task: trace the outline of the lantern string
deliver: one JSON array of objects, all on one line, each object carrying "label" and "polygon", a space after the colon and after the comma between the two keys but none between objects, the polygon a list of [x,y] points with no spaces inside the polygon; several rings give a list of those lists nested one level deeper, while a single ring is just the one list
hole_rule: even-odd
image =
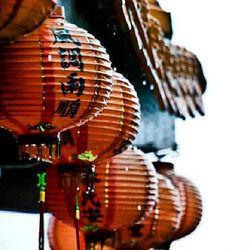
[{"label": "lantern string", "polygon": [[46,171],[44,170],[45,166],[44,164],[40,164],[40,166],[38,166],[42,169],[37,174],[38,179],[37,186],[39,189],[39,243],[39,250],[44,250],[44,217],[45,205],[44,207],[45,201],[45,197],[46,179]]},{"label": "lantern string", "polygon": [[[39,250],[44,250],[44,211],[45,193],[45,186],[41,186],[43,185],[41,184],[40,189],[39,200],[39,212],[40,216],[39,221],[40,219],[39,226]],[[40,175],[40,176],[44,176],[45,179],[46,172],[45,175],[41,174]],[[41,180],[40,178],[39,182],[41,183]],[[42,181],[43,183],[44,179]]]},{"label": "lantern string", "polygon": [[76,238],[77,250],[80,250],[80,244],[79,227],[80,211],[79,205],[78,196],[80,190],[78,181],[76,180],[77,181],[77,185],[76,190],[77,191],[75,199],[75,224]]},{"label": "lantern string", "polygon": [[80,244],[79,229],[79,222],[76,218],[75,220],[75,224],[76,238],[77,250],[80,250]]},{"label": "lantern string", "polygon": [[39,208],[40,212],[40,221],[39,225],[40,223],[39,228],[39,250],[44,250],[44,206],[43,202],[40,202]]}]

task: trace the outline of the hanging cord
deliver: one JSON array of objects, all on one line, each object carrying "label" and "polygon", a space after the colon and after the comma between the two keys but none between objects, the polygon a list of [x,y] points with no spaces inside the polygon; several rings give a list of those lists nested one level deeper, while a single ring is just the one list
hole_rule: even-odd
[{"label": "hanging cord", "polygon": [[44,217],[45,205],[44,207],[45,199],[45,195],[46,179],[45,181],[46,176],[46,172],[45,172],[41,171],[43,172],[37,174],[38,180],[37,186],[39,189],[39,213],[40,217],[39,222],[39,250],[44,250]]},{"label": "hanging cord", "polygon": [[39,209],[40,211],[40,216],[39,231],[39,250],[44,250],[44,207],[42,202],[41,201]]},{"label": "hanging cord", "polygon": [[80,250],[80,244],[79,227],[80,214],[79,201],[79,195],[80,189],[78,184],[76,188],[75,206],[75,218],[74,223],[75,221],[75,226],[76,238],[77,250]]}]

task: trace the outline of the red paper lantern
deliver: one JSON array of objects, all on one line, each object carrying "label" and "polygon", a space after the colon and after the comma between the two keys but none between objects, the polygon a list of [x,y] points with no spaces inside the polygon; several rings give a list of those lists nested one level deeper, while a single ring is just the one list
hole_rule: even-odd
[{"label": "red paper lantern", "polygon": [[17,38],[17,36],[29,33],[39,26],[54,8],[56,0],[21,0],[23,1],[17,0],[0,0],[0,42],[6,42],[11,41]]},{"label": "red paper lantern", "polygon": [[[75,216],[75,211],[76,203],[79,203],[80,215],[80,226],[83,231],[87,232],[100,229],[109,230],[117,229],[122,226],[132,224],[144,218],[152,210],[157,198],[157,179],[155,170],[152,164],[148,162],[141,150],[129,148],[121,154],[101,163],[96,166],[96,173],[94,182],[95,190],[93,193],[88,187],[86,178],[83,167],[77,163],[70,162],[67,164],[62,163],[50,167],[48,171],[47,182],[47,206],[54,216],[66,223],[73,225]],[[79,176],[73,170],[76,166],[81,169]],[[63,168],[69,169],[67,173],[59,170]]]},{"label": "red paper lantern", "polygon": [[149,217],[144,220],[141,224],[135,224],[135,225],[118,230],[118,243],[119,249],[146,249],[154,247],[170,239],[174,233],[178,228],[180,223],[181,207],[180,199],[179,194],[175,187],[169,179],[164,177],[163,175],[157,174],[158,180],[159,199],[154,209],[151,213]]},{"label": "red paper lantern", "polygon": [[[76,250],[77,248],[76,241],[75,236],[76,238],[75,228],[72,227],[64,223],[52,216],[51,217],[49,222],[48,231],[49,244],[52,250]],[[100,244],[96,244],[93,250],[114,250],[114,248],[107,246],[100,247],[102,246]],[[80,240],[80,248],[83,250],[85,249],[85,243],[84,236],[83,234],[79,234]]]},{"label": "red paper lantern", "polygon": [[[82,126],[76,127],[61,133],[61,159],[71,160],[78,157],[87,161],[100,162],[101,160],[109,158],[116,154],[120,153],[126,149],[132,142],[135,138],[138,130],[140,119],[140,107],[139,100],[132,84],[120,74],[115,72],[113,74],[113,90],[109,101],[103,112],[94,119],[86,123]],[[44,160],[53,159],[55,148],[52,151],[52,157],[50,158],[50,153],[47,147],[42,145],[39,149],[36,145],[28,145],[25,150],[30,156],[36,158],[41,155]]]},{"label": "red paper lantern", "polygon": [[[111,157],[124,151],[134,140],[138,132],[140,117],[140,109],[139,100],[132,84],[120,74],[115,72],[113,75],[113,79],[114,83],[111,97],[107,105],[99,116],[82,126],[71,129],[71,132],[74,145],[70,145],[70,141],[67,140],[64,147],[64,138],[62,133],[62,157],[70,159],[76,155],[79,157],[83,156],[83,160],[98,162]],[[94,156],[94,159],[85,158],[87,152]]]},{"label": "red paper lantern", "polygon": [[62,131],[78,124],[82,124],[94,117],[101,112],[109,99],[112,88],[112,73],[111,64],[105,49],[101,46],[99,41],[86,31],[65,21],[62,8],[58,7],[52,15],[36,30],[28,36],[21,38],[13,44],[3,46],[0,50],[0,77],[1,81],[0,90],[1,105],[0,110],[0,125],[5,128],[19,135],[26,135],[35,134],[34,138],[38,138],[37,134],[47,134]]},{"label": "red paper lantern", "polygon": [[[77,249],[75,229],[72,227],[68,225],[63,223],[52,216],[49,221],[48,230],[48,234],[49,244],[52,250],[75,250]],[[79,234],[80,240],[80,245],[81,249],[85,249],[85,245],[84,236],[83,234]]]},{"label": "red paper lantern", "polygon": [[180,192],[183,197],[182,201],[183,203],[183,210],[184,212],[181,218],[181,222],[179,228],[172,237],[172,240],[176,240],[180,238],[184,237],[193,232],[201,221],[202,211],[202,202],[200,194],[198,190],[192,182],[186,178],[185,177],[177,176],[177,179],[183,186],[184,187]]},{"label": "red paper lantern", "polygon": [[178,190],[180,194],[181,204],[182,207],[181,212],[181,218],[180,225],[178,229],[172,237],[171,241],[181,238],[193,232],[196,228],[200,222],[202,214],[202,202],[200,193],[196,187],[191,181],[186,178],[181,176],[175,175],[174,170],[174,166],[172,163],[164,162],[155,162],[154,165],[157,171],[158,172],[171,179],[174,184]]}]

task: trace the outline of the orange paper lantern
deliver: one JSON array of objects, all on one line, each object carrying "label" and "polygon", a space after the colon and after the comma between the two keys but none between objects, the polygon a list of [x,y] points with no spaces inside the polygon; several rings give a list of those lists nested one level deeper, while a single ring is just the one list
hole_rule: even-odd
[{"label": "orange paper lantern", "polygon": [[144,220],[141,224],[136,224],[133,226],[128,227],[118,230],[119,249],[147,249],[158,245],[170,239],[174,232],[178,229],[180,223],[180,219],[181,206],[179,194],[175,187],[169,179],[164,177],[163,175],[157,174],[158,180],[159,199],[154,209],[151,213],[149,217]]},{"label": "orange paper lantern", "polygon": [[[72,225],[74,223],[76,202],[79,202],[80,216],[80,227],[86,232],[99,229],[110,230],[116,229],[122,226],[132,224],[142,219],[152,210],[157,198],[157,179],[155,170],[152,164],[146,160],[145,156],[140,150],[129,148],[121,154],[101,163],[96,166],[96,172],[94,184],[96,189],[94,191],[85,186],[87,181],[82,168],[80,175],[76,176],[73,171],[74,165],[71,161],[67,165],[63,164],[51,166],[48,171],[47,182],[47,206],[53,215],[64,222]],[[59,170],[66,167],[72,171],[57,174],[57,166],[59,166]],[[80,176],[83,176],[82,181],[79,183]]]},{"label": "orange paper lantern", "polygon": [[[139,100],[132,84],[120,74],[115,72],[113,75],[113,79],[114,83],[111,97],[107,105],[99,116],[80,127],[71,129],[74,146],[69,144],[66,136],[66,142],[64,147],[64,137],[62,133],[62,157],[71,158],[75,155],[79,157],[83,157],[83,160],[89,160],[95,162],[95,163],[111,157],[124,151],[134,140],[138,132],[140,117],[140,109]],[[94,157],[93,159],[85,158],[86,154],[90,152]]]},{"label": "orange paper lantern", "polygon": [[[132,84],[120,74],[115,72],[113,74],[113,90],[109,101],[103,112],[94,119],[86,123],[82,126],[76,127],[61,133],[61,159],[71,160],[73,158],[79,157],[87,161],[99,162],[123,151],[131,144],[137,134],[140,120],[140,109],[139,100]],[[32,157],[37,158],[40,154],[44,160],[50,159],[50,152],[46,146],[42,146],[39,148],[35,145],[28,145],[25,150]],[[52,149],[52,159],[55,154]]]},{"label": "orange paper lantern", "polygon": [[[49,244],[52,250],[75,250],[77,249],[75,228],[72,227],[64,223],[52,216],[51,217],[49,221],[48,232]],[[93,249],[94,250],[113,250],[114,248],[106,246],[101,247],[101,245],[97,243]],[[85,243],[84,236],[83,234],[79,234],[80,242],[80,248],[83,250],[85,249]]]},{"label": "orange paper lantern", "polygon": [[97,115],[104,107],[107,103],[112,89],[112,73],[111,64],[105,49],[101,46],[99,41],[86,31],[64,21],[63,9],[58,7],[54,13],[36,30],[28,36],[20,38],[16,43],[1,47],[0,52],[0,77],[1,81],[0,90],[1,105],[0,110],[0,126],[12,131],[19,135],[35,134],[35,138],[40,132],[51,133],[58,132],[74,126],[77,124],[82,124]]},{"label": "orange paper lantern", "polygon": [[171,241],[181,238],[193,232],[196,228],[200,222],[202,214],[202,202],[200,193],[196,187],[191,181],[186,178],[181,176],[175,175],[174,170],[174,166],[172,163],[164,162],[155,162],[154,165],[157,171],[158,172],[171,179],[174,184],[178,190],[180,194],[181,206],[182,206],[181,213],[181,218],[180,225],[177,231],[173,235]]},{"label": "orange paper lantern", "polygon": [[[75,229],[72,227],[68,225],[63,223],[55,218],[55,217],[51,216],[48,227],[48,234],[49,244],[52,250],[75,250],[77,249]],[[85,249],[85,245],[84,236],[83,234],[79,234],[80,240],[80,245],[81,249]]]},{"label": "orange paper lantern", "polygon": [[200,194],[198,190],[192,182],[186,178],[185,177],[177,176],[177,178],[178,182],[182,183],[184,188],[184,189],[180,190],[180,192],[183,197],[182,201],[183,203],[183,210],[184,212],[182,216],[180,226],[179,228],[172,237],[172,241],[186,236],[194,231],[200,222],[202,214],[202,202]]},{"label": "orange paper lantern", "polygon": [[39,26],[54,8],[56,0],[0,0],[0,42],[6,42],[14,40],[20,35],[26,34],[32,31]]}]

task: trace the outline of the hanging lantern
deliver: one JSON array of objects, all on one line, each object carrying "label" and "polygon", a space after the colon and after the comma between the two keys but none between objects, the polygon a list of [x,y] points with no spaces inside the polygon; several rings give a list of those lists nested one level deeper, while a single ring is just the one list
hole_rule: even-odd
[{"label": "hanging lantern", "polygon": [[[52,216],[51,217],[49,221],[48,232],[49,244],[52,250],[76,250],[77,248],[75,237],[75,231],[74,227],[72,227],[64,223]],[[96,244],[93,249],[94,250],[113,250],[113,248],[107,246],[103,246],[103,248],[100,244]],[[85,248],[85,244],[84,235],[80,233],[80,249],[84,250]]]},{"label": "hanging lantern", "polygon": [[193,183],[189,180],[187,178],[175,175],[174,170],[174,166],[172,163],[162,162],[155,162],[154,165],[157,171],[165,176],[170,178],[176,187],[179,191],[182,205],[181,218],[180,225],[178,229],[173,235],[171,241],[181,238],[193,232],[196,228],[200,222],[202,214],[202,202],[200,194],[198,190]]},{"label": "hanging lantern", "polygon": [[[143,219],[152,210],[157,198],[157,179],[155,170],[152,164],[146,160],[145,156],[140,150],[129,148],[121,154],[101,163],[96,166],[95,176],[89,181],[82,165],[75,166],[80,163],[69,162],[68,164],[61,163],[50,167],[48,171],[47,184],[47,206],[54,216],[66,223],[74,225],[74,218],[78,217],[81,229],[86,233],[96,232],[100,229],[107,230],[113,230],[125,225],[129,225]],[[73,170],[81,169],[78,174]],[[75,207],[78,210],[75,217]]]},{"label": "hanging lantern", "polygon": [[34,143],[41,144],[43,140],[41,138],[74,126],[77,124],[82,124],[91,119],[101,112],[108,100],[112,89],[112,73],[111,64],[105,49],[101,46],[99,41],[86,31],[66,22],[64,18],[62,7],[57,7],[51,16],[36,30],[28,36],[21,38],[13,44],[2,46],[0,50],[0,60],[1,64],[0,77],[1,81],[0,90],[0,126],[12,131],[16,134],[20,136],[20,143],[25,145]]},{"label": "hanging lantern", "polygon": [[163,175],[157,174],[158,182],[158,187],[159,199],[156,204],[154,209],[151,213],[149,217],[144,220],[140,225],[138,223],[128,227],[124,227],[118,231],[118,241],[119,249],[146,249],[150,248],[155,247],[160,244],[171,238],[173,234],[179,226],[180,222],[180,216],[181,206],[179,194],[178,192],[170,180],[170,179],[164,177]]},{"label": "hanging lantern", "polygon": [[183,217],[182,215],[180,226],[179,228],[172,237],[172,241],[186,236],[194,231],[200,222],[202,214],[202,202],[201,197],[199,192],[192,182],[186,178],[184,177],[177,176],[177,180],[183,184],[184,190],[184,194],[180,194],[185,197],[185,203],[183,204],[184,210]]},{"label": "hanging lantern", "polygon": [[[94,119],[81,126],[76,127],[61,133],[61,159],[71,160],[75,158],[79,158],[86,161],[95,162],[99,162],[123,151],[131,144],[137,134],[140,120],[140,107],[139,100],[132,84],[120,74],[115,72],[113,74],[113,90],[109,101],[103,112]],[[56,147],[52,152],[52,157],[49,157],[51,153],[45,145],[42,145],[39,149],[43,159],[48,160],[54,158]],[[38,158],[39,154],[38,149],[35,145],[29,145],[26,149],[26,153],[30,155],[33,158]]]},{"label": "hanging lantern", "polygon": [[[74,145],[70,145],[67,139],[67,132],[62,134],[62,156],[70,159],[75,156],[76,156],[83,160],[95,162],[95,163],[111,157],[124,151],[133,141],[137,135],[140,119],[140,109],[139,100],[132,84],[125,78],[121,74],[114,72],[113,77],[114,84],[110,100],[104,110],[99,116],[82,126],[71,129],[72,136]],[[88,158],[89,154],[93,155],[95,158]],[[64,143],[64,136],[66,134],[65,141]]]},{"label": "hanging lantern", "polygon": [[55,7],[55,0],[21,0],[23,1],[17,0],[0,0],[0,42],[7,42],[15,40],[18,36],[26,34],[34,30],[38,27]]},{"label": "hanging lantern", "polygon": [[[63,223],[55,218],[55,217],[51,216],[48,227],[48,234],[49,244],[52,250],[76,250],[77,248],[75,237],[76,237],[75,231],[74,227],[72,227],[68,225]],[[80,234],[80,247],[81,249],[85,249],[85,245],[84,238],[83,234]]]}]

